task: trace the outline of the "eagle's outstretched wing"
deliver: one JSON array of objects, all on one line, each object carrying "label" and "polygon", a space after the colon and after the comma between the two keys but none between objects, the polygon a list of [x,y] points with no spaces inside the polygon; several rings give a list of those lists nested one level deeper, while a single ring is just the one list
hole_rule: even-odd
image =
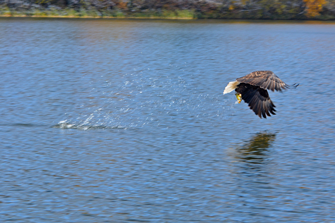
[{"label": "eagle's outstretched wing", "polygon": [[276,90],[277,91],[281,91],[288,88],[289,86],[281,80],[271,71],[255,71],[243,77],[235,79],[239,82],[256,86],[259,86],[260,88],[267,89],[272,91]]},{"label": "eagle's outstretched wing", "polygon": [[265,118],[268,116],[275,115],[276,109],[275,111],[275,106],[271,100],[267,91],[267,90],[261,88],[257,86],[253,86],[249,84],[245,84],[241,83],[236,89],[236,92],[240,93],[242,95],[242,99],[249,105],[250,109],[254,111],[254,113],[260,117],[261,118]]}]

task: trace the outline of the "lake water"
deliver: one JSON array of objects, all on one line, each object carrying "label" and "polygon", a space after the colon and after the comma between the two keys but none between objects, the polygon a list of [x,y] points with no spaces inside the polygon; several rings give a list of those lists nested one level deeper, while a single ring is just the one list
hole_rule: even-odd
[{"label": "lake water", "polygon": [[[329,222],[335,221],[335,35],[335,23],[262,23],[160,21],[77,20],[0,19],[0,141],[0,221],[29,222]],[[252,112],[244,102],[237,104],[234,93],[222,95],[226,83],[256,70],[272,70],[287,84],[300,83],[298,88],[281,93],[269,92],[278,114],[267,119],[261,119]]]}]

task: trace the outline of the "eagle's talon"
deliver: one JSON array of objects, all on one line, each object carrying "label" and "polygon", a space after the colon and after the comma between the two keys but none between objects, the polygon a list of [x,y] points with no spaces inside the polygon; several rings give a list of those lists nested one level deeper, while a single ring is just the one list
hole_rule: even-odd
[{"label": "eagle's talon", "polygon": [[240,102],[241,104],[242,98],[242,94],[237,93],[235,94],[239,104]]}]

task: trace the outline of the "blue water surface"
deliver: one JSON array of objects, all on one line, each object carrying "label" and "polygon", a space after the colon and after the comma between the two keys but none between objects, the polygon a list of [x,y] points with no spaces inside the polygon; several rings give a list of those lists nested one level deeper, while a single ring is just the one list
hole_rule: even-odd
[{"label": "blue water surface", "polygon": [[[0,177],[0,221],[27,222],[329,222],[335,221],[335,83],[335,23],[216,22],[96,20],[56,19],[0,19]],[[222,94],[227,83],[256,70],[271,70],[288,84],[300,83],[300,87],[281,93],[269,92],[277,110],[277,115],[262,120],[252,112],[245,103],[237,104],[234,94]]]}]

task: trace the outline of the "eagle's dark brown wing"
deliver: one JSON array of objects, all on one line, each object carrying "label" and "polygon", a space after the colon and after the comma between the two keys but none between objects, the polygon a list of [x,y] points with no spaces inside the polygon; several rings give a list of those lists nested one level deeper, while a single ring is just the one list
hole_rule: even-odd
[{"label": "eagle's dark brown wing", "polygon": [[236,79],[238,82],[252,85],[257,86],[261,88],[266,89],[273,91],[275,90],[277,91],[281,91],[284,89],[288,88],[288,85],[281,80],[271,71],[255,71],[243,77]]},{"label": "eagle's dark brown wing", "polygon": [[242,99],[249,105],[250,109],[254,111],[256,115],[257,115],[261,118],[265,118],[268,116],[275,115],[276,109],[275,111],[275,106],[271,100],[267,91],[267,90],[263,89],[259,87],[241,83],[238,86],[235,90],[236,92],[241,94],[242,95]]}]

